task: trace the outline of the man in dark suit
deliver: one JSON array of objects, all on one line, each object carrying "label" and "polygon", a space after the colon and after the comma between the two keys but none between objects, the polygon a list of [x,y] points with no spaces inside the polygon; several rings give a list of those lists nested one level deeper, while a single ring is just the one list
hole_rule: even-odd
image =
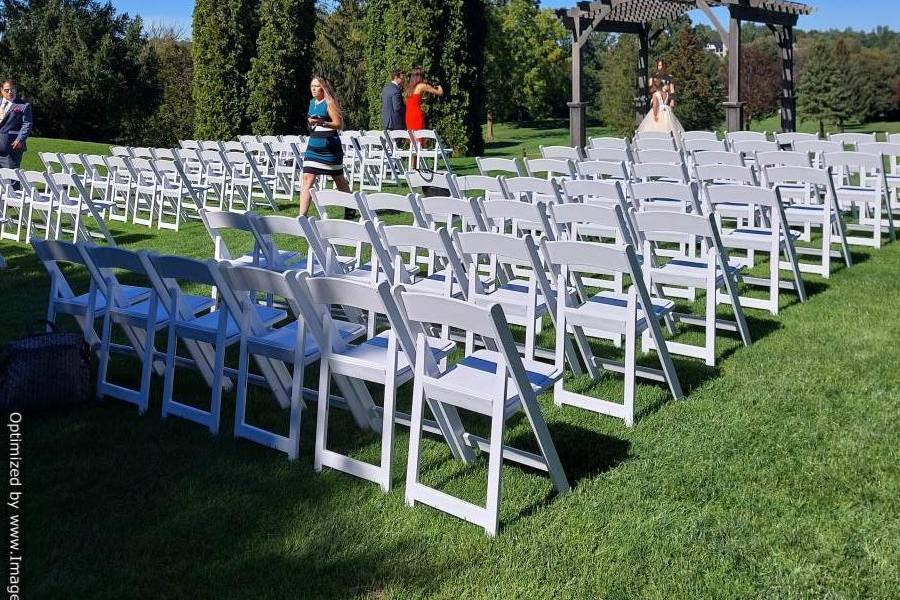
[{"label": "man in dark suit", "polygon": [[381,96],[382,103],[381,122],[383,129],[388,130],[402,130],[406,129],[405,118],[405,106],[402,93],[402,87],[405,79],[403,71],[395,68],[392,72],[392,80],[383,88]]},{"label": "man in dark suit", "polygon": [[22,156],[26,149],[26,140],[32,129],[32,111],[30,103],[24,102],[17,98],[16,82],[11,79],[6,79],[0,88],[2,95],[0,102],[0,167],[11,168],[20,168]]}]

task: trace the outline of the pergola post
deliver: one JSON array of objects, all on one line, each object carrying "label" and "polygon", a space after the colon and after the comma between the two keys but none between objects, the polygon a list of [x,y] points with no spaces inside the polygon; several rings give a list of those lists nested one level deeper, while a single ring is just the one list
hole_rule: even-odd
[{"label": "pergola post", "polygon": [[728,131],[738,131],[743,129],[743,103],[741,99],[740,79],[741,47],[741,21],[731,13],[729,21],[728,48],[728,101],[724,103],[726,115],[726,126]]},{"label": "pergola post", "polygon": [[586,140],[586,134],[585,111],[586,103],[582,102],[581,97],[582,71],[581,62],[582,50],[578,28],[573,33],[571,65],[571,83],[572,87],[571,100],[568,105],[570,112],[570,145],[574,147],[584,147]]},{"label": "pergola post", "polygon": [[793,47],[793,26],[782,26],[777,32],[778,41],[781,52],[782,80],[782,93],[780,99],[781,130],[785,132],[795,132],[797,123],[796,110]]},{"label": "pergola post", "polygon": [[649,77],[649,51],[650,47],[649,28],[644,24],[638,34],[639,42],[639,46],[637,76],[637,87],[635,101],[636,123],[640,123],[650,108]]}]

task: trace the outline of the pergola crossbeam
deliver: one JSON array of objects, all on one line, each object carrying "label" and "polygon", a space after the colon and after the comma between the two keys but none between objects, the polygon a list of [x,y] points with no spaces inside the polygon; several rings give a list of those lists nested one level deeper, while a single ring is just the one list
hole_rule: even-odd
[{"label": "pergola crossbeam", "polygon": [[[811,14],[813,7],[790,0],[596,0],[578,2],[575,8],[557,10],[557,14],[572,34],[572,100],[570,104],[570,136],[573,145],[583,146],[585,139],[585,105],[581,97],[581,56],[583,47],[593,32],[607,32],[638,35],[640,39],[636,108],[646,110],[649,105],[649,73],[648,62],[649,48],[661,33],[662,29],[651,30],[651,23],[656,27],[668,23],[691,10],[700,9],[709,18],[729,53],[729,86],[726,119],[729,129],[739,129],[743,123],[740,77],[741,22],[746,21],[766,24],[775,31],[781,49],[783,82],[781,102],[782,126],[783,130],[792,130],[796,122],[793,77],[793,29],[800,16]],[[722,7],[729,9],[728,30],[711,8]]]}]

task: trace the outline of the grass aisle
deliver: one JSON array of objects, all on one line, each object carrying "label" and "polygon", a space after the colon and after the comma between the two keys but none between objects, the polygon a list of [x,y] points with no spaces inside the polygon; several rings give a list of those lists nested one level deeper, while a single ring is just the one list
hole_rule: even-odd
[{"label": "grass aisle", "polygon": [[[376,486],[336,472],[312,472],[313,412],[305,412],[300,459],[292,464],[273,451],[231,438],[234,394],[225,394],[222,435],[214,439],[195,425],[175,418],[160,422],[158,381],[146,417],[116,401],[59,413],[25,416],[23,531],[25,597],[33,598],[548,598],[896,598],[900,589],[900,386],[898,341],[900,337],[900,243],[875,251],[855,251],[856,267],[836,270],[830,281],[808,276],[810,301],[800,306],[786,293],[779,318],[749,310],[756,344],[745,350],[726,337],[717,370],[690,360],[676,361],[689,397],[676,403],[655,385],[639,385],[638,421],[634,429],[576,408],[556,409],[548,396],[540,398],[574,491],[556,498],[546,477],[511,466],[505,468],[500,537],[490,541],[476,528],[424,507],[407,509],[401,495],[408,435],[399,427],[393,492],[383,495]],[[0,273],[0,341],[11,338],[46,310],[47,277],[28,247],[4,242],[1,249],[11,268]],[[485,460],[467,468],[450,460],[445,445],[429,440],[422,459],[428,482],[473,500],[483,500]],[[191,223],[178,233],[112,225],[121,244],[208,258],[213,248],[200,224]],[[348,419],[334,418],[334,443],[370,460],[377,456],[378,442],[356,433]],[[259,393],[257,419],[283,424],[284,415]],[[176,392],[203,402],[209,388],[176,384]],[[515,420],[506,440],[528,445],[527,428]],[[616,390],[618,385],[599,384],[597,391]],[[134,376],[134,362],[118,372]]]}]

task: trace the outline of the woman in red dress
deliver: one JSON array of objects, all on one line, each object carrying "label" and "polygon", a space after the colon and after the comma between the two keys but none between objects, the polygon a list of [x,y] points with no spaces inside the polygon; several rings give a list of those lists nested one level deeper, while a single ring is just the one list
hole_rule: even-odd
[{"label": "woman in red dress", "polygon": [[425,121],[421,106],[422,95],[426,93],[438,96],[442,96],[444,92],[441,86],[434,87],[425,81],[424,75],[424,71],[421,67],[417,67],[412,70],[409,81],[405,91],[406,95],[406,125],[408,130],[413,131],[425,129]]}]

